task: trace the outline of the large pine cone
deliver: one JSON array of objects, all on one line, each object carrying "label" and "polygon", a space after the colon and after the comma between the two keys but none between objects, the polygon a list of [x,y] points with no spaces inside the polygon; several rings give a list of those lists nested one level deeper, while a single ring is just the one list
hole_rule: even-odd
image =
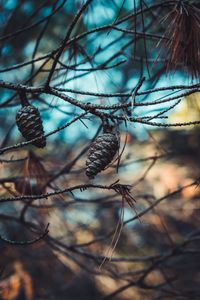
[{"label": "large pine cone", "polygon": [[105,169],[105,168],[113,159],[119,148],[119,142],[118,135],[114,133],[103,133],[102,135],[98,136],[96,140],[92,143],[89,149],[88,156],[86,163],[86,175],[91,179],[95,177],[98,173]]},{"label": "large pine cone", "polygon": [[44,132],[41,118],[38,109],[31,105],[29,105],[22,107],[17,113],[16,118],[16,122],[19,130],[25,139],[29,141],[40,136],[41,136],[41,138],[31,143],[37,147],[41,148],[45,147],[46,143],[46,139],[44,136]]}]

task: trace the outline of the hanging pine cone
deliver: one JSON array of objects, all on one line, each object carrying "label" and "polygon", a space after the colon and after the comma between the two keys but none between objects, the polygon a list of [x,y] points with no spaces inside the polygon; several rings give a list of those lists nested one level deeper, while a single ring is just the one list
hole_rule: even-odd
[{"label": "hanging pine cone", "polygon": [[119,149],[119,139],[117,134],[112,132],[106,132],[101,135],[97,137],[97,138],[91,145],[89,149],[88,156],[88,158],[86,162],[86,175],[91,179],[95,177],[98,173],[105,169],[105,168],[113,159],[115,155]]},{"label": "hanging pine cone", "polygon": [[46,139],[44,135],[44,132],[41,117],[39,112],[38,109],[31,105],[26,105],[20,109],[17,113],[16,118],[16,122],[19,130],[25,139],[29,141],[30,140],[38,137],[41,136],[41,138],[31,143],[37,147],[41,148],[45,147],[46,143]]}]

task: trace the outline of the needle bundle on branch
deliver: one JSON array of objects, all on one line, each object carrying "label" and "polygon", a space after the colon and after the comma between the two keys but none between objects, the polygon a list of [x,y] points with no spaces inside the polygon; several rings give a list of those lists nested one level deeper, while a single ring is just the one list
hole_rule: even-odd
[{"label": "needle bundle on branch", "polygon": [[176,71],[177,67],[181,67],[193,77],[191,78],[198,78],[200,75],[200,9],[194,4],[190,4],[189,1],[179,1],[171,11],[165,16],[164,21],[167,28],[164,36],[168,42],[164,43],[167,50],[166,67],[166,72],[172,71]]}]

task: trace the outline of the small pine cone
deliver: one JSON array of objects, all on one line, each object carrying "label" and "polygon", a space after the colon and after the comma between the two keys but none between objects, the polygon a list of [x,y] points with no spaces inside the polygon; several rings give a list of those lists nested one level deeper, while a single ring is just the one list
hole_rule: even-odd
[{"label": "small pine cone", "polygon": [[41,118],[38,109],[31,105],[29,105],[22,107],[17,113],[16,118],[16,122],[19,130],[23,136],[27,141],[38,137],[41,136],[41,138],[31,143],[37,147],[41,148],[45,147],[46,143],[46,139],[44,136],[44,132]]},{"label": "small pine cone", "polygon": [[89,149],[88,156],[88,158],[86,162],[86,175],[91,179],[95,177],[98,173],[105,169],[105,168],[113,159],[119,148],[119,142],[118,135],[114,133],[110,132],[111,133],[103,133],[102,135],[98,136],[96,140],[92,143]]}]

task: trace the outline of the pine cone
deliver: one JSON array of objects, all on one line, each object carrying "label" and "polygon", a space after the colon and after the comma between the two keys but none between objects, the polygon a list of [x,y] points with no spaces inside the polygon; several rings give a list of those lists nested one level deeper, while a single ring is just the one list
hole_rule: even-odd
[{"label": "pine cone", "polygon": [[114,133],[110,132],[112,133],[103,133],[102,135],[98,136],[96,140],[92,143],[89,149],[88,156],[88,158],[86,162],[86,174],[90,179],[94,178],[97,174],[98,173],[105,169],[105,168],[113,159],[119,148],[119,142],[118,135]]},{"label": "pine cone", "polygon": [[46,143],[46,139],[44,136],[44,132],[41,118],[38,109],[31,105],[29,105],[22,107],[17,113],[16,118],[16,122],[19,130],[23,136],[27,141],[38,137],[41,136],[41,138],[31,143],[34,145],[40,148],[41,148],[45,147]]}]

